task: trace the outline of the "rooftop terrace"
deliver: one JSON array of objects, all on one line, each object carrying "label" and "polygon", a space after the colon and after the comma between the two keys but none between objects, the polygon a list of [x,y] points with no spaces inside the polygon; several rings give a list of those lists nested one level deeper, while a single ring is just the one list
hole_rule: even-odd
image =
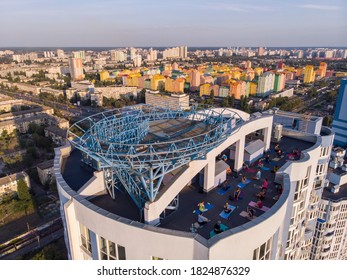
[{"label": "rooftop terrace", "polygon": [[77,192],[87,181],[93,177],[93,170],[89,167],[85,165],[81,162],[82,156],[81,152],[78,150],[73,150],[68,158],[63,159],[62,170],[62,175],[67,184],[75,191]]},{"label": "rooftop terrace", "polygon": [[[264,161],[265,170],[255,165],[250,166],[249,170],[244,170],[238,173],[234,173],[228,177],[226,185],[231,187],[224,194],[220,194],[221,188],[218,187],[207,193],[201,193],[201,187],[196,183],[186,187],[179,193],[179,206],[177,211],[168,211],[166,218],[164,218],[159,226],[164,228],[183,231],[191,231],[192,224],[197,223],[197,214],[193,212],[198,210],[197,204],[202,201],[214,206],[204,214],[205,216],[212,221],[197,229],[197,233],[206,238],[210,238],[210,232],[213,228],[214,224],[219,220],[229,228],[234,228],[243,224],[247,223],[250,219],[240,216],[241,212],[246,211],[249,202],[257,200],[256,194],[260,192],[260,187],[266,177],[269,181],[269,186],[265,196],[264,205],[270,208],[278,201],[274,198],[277,194],[274,182],[275,174],[272,170],[276,164],[280,168],[289,160],[298,160],[299,156],[294,158],[291,156],[292,150],[297,148],[301,151],[308,149],[313,143],[286,137],[283,137],[280,143],[281,148],[285,154],[282,158],[277,157],[274,148],[274,144],[271,145],[271,150],[269,153],[271,161],[269,164]],[[117,191],[116,198],[113,200],[107,193],[102,193],[89,200],[94,204],[110,212],[129,219],[142,222],[142,218],[139,210],[126,192]],[[69,185],[76,190],[80,188],[92,175],[90,171],[87,171],[79,165],[80,151],[73,151],[70,164],[70,157],[67,159],[63,175]],[[252,181],[243,188],[240,195],[241,199],[237,201],[230,201],[228,197],[233,194],[238,185],[241,181],[242,176],[245,176]],[[224,219],[218,215],[223,211],[224,203],[226,202],[235,207],[228,219]],[[262,176],[262,181],[252,180],[258,170],[261,170]],[[262,210],[254,208],[257,217],[264,213]],[[229,160],[226,162],[233,168],[233,162]],[[85,175],[84,183],[80,180]],[[162,187],[163,192],[166,187]],[[180,172],[176,174],[179,176]]]},{"label": "rooftop terrace", "polygon": [[336,193],[331,192],[332,185],[330,183],[330,186],[326,188],[325,187],[322,194],[322,198],[326,200],[336,201],[341,200],[347,200],[347,184],[341,185],[339,191]]}]

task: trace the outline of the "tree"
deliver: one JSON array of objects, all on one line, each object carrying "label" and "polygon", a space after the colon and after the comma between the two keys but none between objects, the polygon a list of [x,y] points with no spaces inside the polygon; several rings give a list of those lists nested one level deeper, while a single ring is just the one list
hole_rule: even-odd
[{"label": "tree", "polygon": [[222,106],[223,107],[229,107],[229,99],[230,98],[226,97],[223,99]]},{"label": "tree", "polygon": [[146,89],[144,88],[138,93],[137,98],[137,103],[145,103],[145,97]]},{"label": "tree", "polygon": [[210,92],[210,98],[213,104],[214,96],[214,91],[213,88]]},{"label": "tree", "polygon": [[337,91],[333,90],[330,92],[329,93],[327,97],[327,100],[330,102],[332,102],[336,100],[337,96]]},{"label": "tree", "polygon": [[324,116],[323,121],[323,125],[326,126],[330,127],[333,120],[334,119],[330,116]]},{"label": "tree", "polygon": [[233,93],[231,97],[228,98],[230,98],[229,102],[231,107],[234,108],[235,106],[235,96]]},{"label": "tree", "polygon": [[28,212],[28,210],[33,210],[33,202],[27,185],[25,181],[22,178],[18,180],[17,185],[17,195],[18,199],[14,206],[16,212],[17,211],[25,211],[26,216]]},{"label": "tree", "polygon": [[18,180],[17,185],[17,189],[18,199],[20,200],[27,201],[31,200],[31,196],[29,192],[28,187],[25,181],[22,178]]}]

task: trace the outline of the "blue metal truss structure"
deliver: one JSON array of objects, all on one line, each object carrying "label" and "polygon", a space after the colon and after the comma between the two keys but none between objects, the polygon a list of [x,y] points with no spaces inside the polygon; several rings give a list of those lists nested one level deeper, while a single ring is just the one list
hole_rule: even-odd
[{"label": "blue metal truss structure", "polygon": [[[216,147],[228,137],[239,123],[242,122],[242,118],[235,113],[231,114],[215,110],[211,108],[200,110],[194,107],[190,110],[172,110],[146,105],[137,105],[100,113],[86,118],[72,125],[68,132],[68,137],[73,146],[85,153],[91,158],[98,162],[99,168],[104,170],[106,188],[111,197],[115,198],[115,189],[121,184],[132,198],[138,207],[142,209],[147,201],[154,201],[162,184],[165,175],[178,168],[188,164],[192,160],[205,159],[207,153]],[[162,141],[150,142],[143,141],[149,132],[151,122],[162,120],[173,120],[184,119],[194,121],[194,123],[203,123],[208,129],[203,133],[186,138],[173,140],[163,135]],[[177,133],[176,137],[189,131],[193,127],[187,127]]]}]

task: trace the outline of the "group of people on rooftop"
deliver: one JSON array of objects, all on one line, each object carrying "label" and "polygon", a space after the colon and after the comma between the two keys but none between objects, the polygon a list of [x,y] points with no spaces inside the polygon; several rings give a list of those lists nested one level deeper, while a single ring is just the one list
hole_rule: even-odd
[{"label": "group of people on rooftop", "polygon": [[[266,196],[267,191],[269,186],[269,181],[266,177],[260,187],[259,193],[255,194],[257,201],[254,207],[260,209],[264,206],[263,202]],[[261,170],[264,166],[264,163],[269,164],[271,163],[270,153],[263,158],[259,159],[255,165],[259,168],[256,173],[251,179],[259,181],[262,179],[262,174]],[[204,204],[204,200],[198,204],[200,212],[198,216],[198,224],[203,225],[211,221],[211,220],[204,216],[204,212],[207,211]],[[228,196],[230,200],[236,201],[240,200],[241,188],[238,186],[234,191],[232,195]],[[277,193],[273,199],[278,200],[283,191],[283,187],[279,184],[275,184],[275,188]],[[255,210],[253,207],[247,206],[246,211],[248,215],[248,218],[252,219],[255,215]],[[221,221],[218,221],[214,226],[214,232],[217,234],[223,231],[221,227]],[[275,152],[278,157],[283,157],[283,152],[277,143],[275,147]],[[223,207],[223,211],[228,214],[233,210],[229,206],[228,202],[226,202]],[[251,167],[245,162],[243,162],[242,170],[247,171]],[[275,165],[271,171],[272,173],[276,173],[279,169],[278,165]],[[247,178],[244,174],[241,179],[241,183],[246,184],[247,182]],[[299,157],[300,153],[298,149],[294,149],[292,154]],[[226,161],[227,157],[224,153],[223,155],[219,155],[219,159]],[[226,184],[227,180],[222,186],[222,189],[229,190]],[[227,173],[230,175],[231,171]],[[255,166],[253,163],[252,166]]]}]

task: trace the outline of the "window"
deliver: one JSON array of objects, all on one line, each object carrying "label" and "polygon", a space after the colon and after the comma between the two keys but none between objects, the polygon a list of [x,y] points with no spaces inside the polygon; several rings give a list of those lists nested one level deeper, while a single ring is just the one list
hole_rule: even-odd
[{"label": "window", "polygon": [[92,253],[91,241],[90,234],[90,230],[83,225],[84,224],[79,223],[80,229],[81,245],[84,249],[90,253]]},{"label": "window", "polygon": [[319,156],[323,157],[328,155],[329,153],[329,147],[322,147],[321,150],[321,155]]},{"label": "window", "polygon": [[100,236],[99,239],[99,259],[104,260],[125,260],[126,258],[125,247],[124,247],[106,239]]},{"label": "window", "polygon": [[268,241],[263,244],[258,248],[254,250],[253,255],[253,260],[269,260],[271,256],[270,257],[272,245],[272,238],[273,240],[272,236]]}]

